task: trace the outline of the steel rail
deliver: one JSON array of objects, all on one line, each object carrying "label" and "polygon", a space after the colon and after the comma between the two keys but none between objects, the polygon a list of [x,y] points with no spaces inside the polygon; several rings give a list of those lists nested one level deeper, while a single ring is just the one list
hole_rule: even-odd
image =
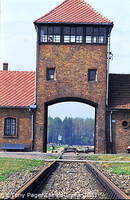
[{"label": "steel rail", "polygon": [[56,167],[57,169],[58,164],[55,160],[54,162],[49,165],[50,166],[44,167],[43,168],[36,176],[35,176],[30,180],[28,182],[27,181],[23,187],[22,187],[15,193],[11,199],[17,200],[22,199],[28,199],[28,194],[29,194],[33,193],[36,189],[36,187],[38,191],[38,188],[42,185],[40,184],[44,185],[46,182],[46,181],[49,177],[54,170],[55,172]]},{"label": "steel rail", "polygon": [[[49,177],[55,170],[58,166],[60,162],[68,162],[67,160],[65,161],[61,160],[57,160],[52,163],[47,167],[45,168],[40,172],[33,178],[29,181],[20,189],[16,192],[12,199],[18,200],[19,199],[32,199],[34,198],[29,198],[29,195],[27,194],[40,194],[39,190],[40,192],[41,187],[43,188],[46,183],[47,179],[49,179]],[[81,160],[80,162],[85,164],[86,167],[92,174],[96,179],[99,184],[104,190],[104,192],[106,192],[110,200],[111,199],[129,199],[129,197],[123,192],[114,184],[102,173],[95,167],[89,162],[87,160],[86,162]],[[73,159],[72,162],[75,162]],[[70,163],[70,160],[69,161]]]},{"label": "steel rail", "polygon": [[129,196],[128,196],[122,191],[112,182],[102,173],[95,167],[90,163],[89,162],[86,164],[87,170],[88,168],[90,172],[91,170],[92,175],[96,177],[96,179],[99,183],[104,189],[107,193],[110,199],[129,199]]}]

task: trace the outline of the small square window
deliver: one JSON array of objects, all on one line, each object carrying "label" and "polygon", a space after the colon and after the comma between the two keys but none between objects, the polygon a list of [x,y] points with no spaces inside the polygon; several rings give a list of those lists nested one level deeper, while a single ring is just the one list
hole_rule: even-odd
[{"label": "small square window", "polygon": [[55,68],[48,68],[47,71],[47,80],[55,80]]},{"label": "small square window", "polygon": [[95,69],[89,69],[88,72],[88,81],[96,81],[97,77],[97,70]]}]

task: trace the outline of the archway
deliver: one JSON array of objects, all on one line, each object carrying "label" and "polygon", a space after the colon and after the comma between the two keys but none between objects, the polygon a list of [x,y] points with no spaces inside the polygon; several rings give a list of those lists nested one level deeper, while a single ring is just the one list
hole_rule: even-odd
[{"label": "archway", "polygon": [[[97,106],[95,103],[79,98],[59,98],[61,99],[56,99],[52,101],[45,103],[45,132],[43,144],[43,150],[46,151],[47,149],[47,143],[58,143],[70,145],[75,145],[94,146],[94,151],[95,149],[96,133],[96,110]],[[48,123],[48,117],[51,116],[51,122],[61,124],[62,128],[62,130],[58,130],[57,125],[52,124],[54,128],[55,126],[55,130],[49,130]],[[65,134],[65,127],[66,123],[68,123],[70,128]],[[49,132],[53,132],[53,137],[49,137]],[[60,111],[60,109],[65,109],[64,111]],[[80,128],[78,127],[80,122]],[[74,111],[75,107],[77,109]],[[91,127],[91,132],[90,129],[90,125]],[[52,111],[53,109],[53,113],[52,115]],[[50,122],[50,117],[49,120]]]}]

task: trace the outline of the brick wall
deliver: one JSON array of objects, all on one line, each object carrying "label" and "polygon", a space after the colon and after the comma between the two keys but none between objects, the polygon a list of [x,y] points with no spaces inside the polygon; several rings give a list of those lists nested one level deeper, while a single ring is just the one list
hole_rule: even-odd
[{"label": "brick wall", "polygon": [[[36,77],[37,75],[36,84],[37,84],[36,89],[36,101],[38,107],[36,115],[36,125],[35,146],[35,150],[42,151],[45,144],[46,137],[45,133],[46,129],[46,123],[45,116],[46,112],[45,103],[57,99],[70,97],[84,99],[89,102],[93,104],[97,105],[96,110],[96,152],[100,153],[104,153],[106,148],[105,131],[105,106],[106,84],[106,59],[107,45],[72,45],[39,45],[38,50],[38,63]],[[56,68],[56,80],[46,81],[46,71],[48,67],[52,68]],[[97,69],[97,81],[93,82],[88,82],[88,69]]]},{"label": "brick wall", "polygon": [[122,123],[123,121],[127,121],[130,122],[130,111],[123,111],[119,110],[121,111],[113,111],[112,118],[112,126],[113,142],[113,147],[114,153],[125,153],[128,146],[129,144],[130,146],[130,126],[127,128],[123,128]]},{"label": "brick wall", "polygon": [[[24,144],[26,146],[27,150],[29,150],[31,149],[32,141],[31,142],[32,135],[31,137],[32,131],[32,123],[31,113],[29,111],[22,109],[0,109],[0,139],[0,143],[4,143],[19,144]],[[15,137],[4,137],[4,119],[8,117],[11,117],[16,118],[17,124],[17,136]]]}]

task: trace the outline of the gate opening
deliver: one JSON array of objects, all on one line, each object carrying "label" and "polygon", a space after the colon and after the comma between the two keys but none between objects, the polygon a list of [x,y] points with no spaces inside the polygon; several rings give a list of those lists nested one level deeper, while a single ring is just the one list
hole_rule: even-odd
[{"label": "gate opening", "polygon": [[46,129],[47,135],[47,150],[52,150],[54,147],[55,151],[59,149],[60,147],[69,146],[75,146],[88,147],[94,151],[95,151],[95,131],[96,123],[95,119],[96,119],[95,115],[96,109],[95,107],[83,102],[68,101],[64,102],[60,102],[49,105],[47,105],[47,131]]}]

